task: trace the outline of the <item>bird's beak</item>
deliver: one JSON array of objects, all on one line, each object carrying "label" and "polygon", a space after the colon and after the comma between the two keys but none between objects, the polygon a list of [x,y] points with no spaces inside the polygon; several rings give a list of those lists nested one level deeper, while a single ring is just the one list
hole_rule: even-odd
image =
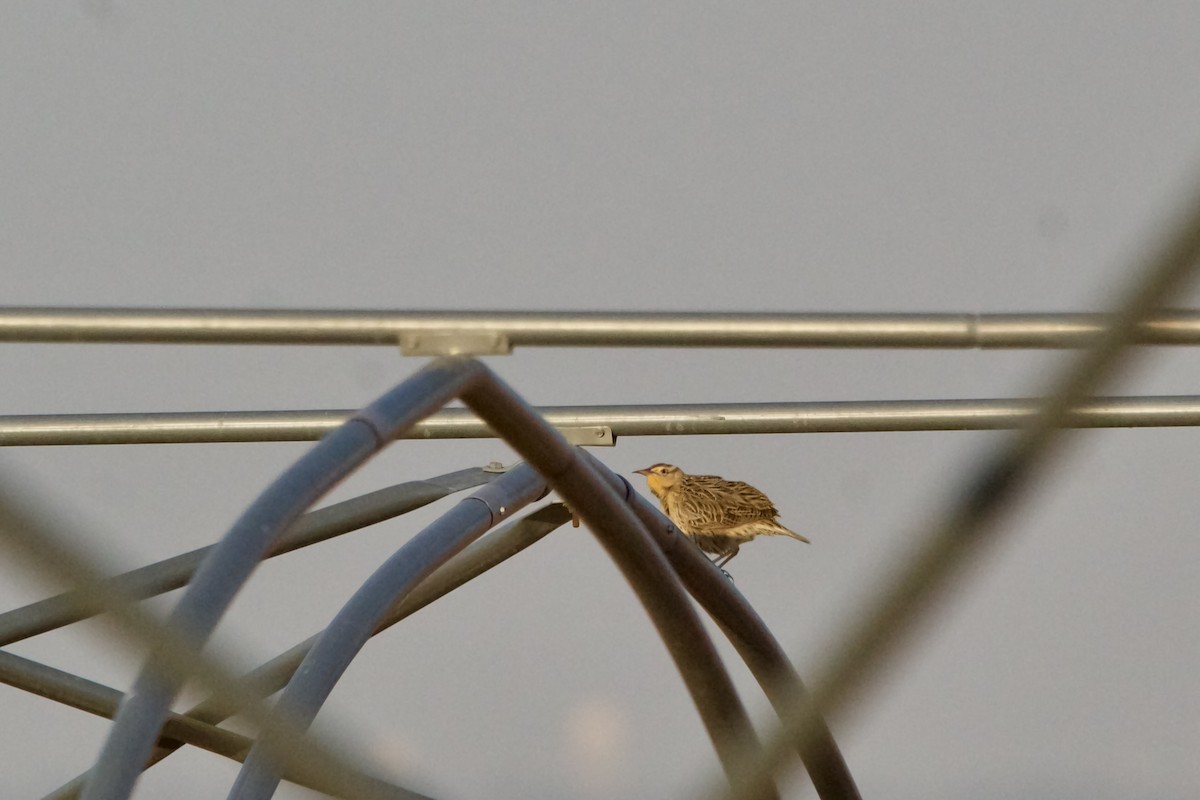
[{"label": "bird's beak", "polygon": [[639,474],[646,475],[650,474],[650,468],[645,468],[637,470],[632,474]]}]

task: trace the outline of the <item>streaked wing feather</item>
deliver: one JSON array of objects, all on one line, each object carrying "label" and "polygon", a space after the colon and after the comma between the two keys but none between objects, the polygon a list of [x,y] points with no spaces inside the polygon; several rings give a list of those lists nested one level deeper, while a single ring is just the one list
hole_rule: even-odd
[{"label": "streaked wing feather", "polygon": [[689,475],[684,480],[683,491],[677,492],[677,512],[696,533],[718,531],[754,520],[773,520],[779,512],[765,494],[746,483],[739,481],[729,481],[716,476],[702,475]]}]

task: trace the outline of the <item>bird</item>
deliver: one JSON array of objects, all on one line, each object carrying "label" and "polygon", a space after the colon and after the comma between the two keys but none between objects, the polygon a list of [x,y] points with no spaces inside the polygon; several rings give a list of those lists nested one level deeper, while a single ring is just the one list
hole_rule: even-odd
[{"label": "bird", "polygon": [[650,490],[659,501],[663,510],[681,532],[698,545],[702,551],[716,556],[715,566],[722,567],[738,554],[740,546],[760,535],[783,535],[809,544],[809,539],[789,529],[778,522],[779,511],[763,492],[744,482],[727,480],[714,475],[690,475],[673,464],[657,463],[634,472],[645,476]]}]

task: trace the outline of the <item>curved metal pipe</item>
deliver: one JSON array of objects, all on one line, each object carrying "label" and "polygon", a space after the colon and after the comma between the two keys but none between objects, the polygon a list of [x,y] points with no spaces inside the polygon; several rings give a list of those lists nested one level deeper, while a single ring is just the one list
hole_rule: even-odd
[{"label": "curved metal pipe", "polygon": [[[590,462],[489,369],[477,383],[462,393],[462,400],[487,422],[544,476],[575,512],[582,517],[625,576],[664,641],[692,697],[722,765],[732,781],[741,757],[758,750],[758,741],[747,714],[736,694],[731,680],[676,575],[640,521]],[[762,787],[762,798],[778,797],[774,785]]]},{"label": "curved metal pipe", "polygon": [[[171,624],[198,648],[206,641],[242,583],[284,531],[309,506],[395,437],[400,431],[428,415],[471,384],[483,371],[482,365],[468,360],[442,359],[423,368],[321,441],[266,489],[204,560],[171,617]],[[152,651],[128,695],[121,705],[82,796],[84,800],[121,800],[128,797],[157,739],[170,704],[182,682],[182,676],[169,674]]]},{"label": "curved metal pipe", "polygon": [[[401,601],[391,608],[374,633],[379,633],[525,549],[567,522],[572,517],[562,503],[550,503],[478,540],[438,570]],[[256,668],[244,680],[265,698],[285,686],[318,638],[313,636]],[[219,697],[211,697],[196,705],[180,717],[214,725],[236,714],[238,709]],[[88,776],[86,771],[41,800],[77,800]],[[187,738],[169,739],[165,729],[147,764],[147,768],[176,752]]]},{"label": "curved metal pipe", "polygon": [[[388,609],[412,591],[426,577],[501,520],[547,493],[545,481],[528,465],[520,465],[468,498],[410,539],[367,579],[319,636],[279,698],[278,707],[294,719],[300,731],[309,726],[349,665],[386,617]],[[268,800],[282,778],[282,767],[271,759],[266,740],[258,742],[250,752],[228,796],[232,800]]]},{"label": "curved metal pipe", "polygon": [[[782,715],[807,694],[807,690],[783,648],[735,585],[702,552],[679,533],[669,518],[633,489],[627,479],[604,468],[601,472],[625,499],[654,538],[688,590],[719,626],[742,658],[778,714]],[[824,800],[861,800],[861,795],[828,725],[822,719],[814,723],[816,729],[811,740],[797,742],[798,753],[820,798]],[[595,465],[600,463],[593,454],[585,453]]]},{"label": "curved metal pipe", "polygon": [[140,645],[154,648],[164,664],[178,674],[190,676],[208,690],[223,696],[259,729],[275,731],[288,745],[282,753],[290,768],[305,776],[320,774],[322,779],[336,782],[340,794],[356,798],[386,800],[402,795],[401,790],[369,777],[318,739],[290,734],[289,721],[262,702],[260,697],[235,678],[224,665],[188,642],[186,637],[107,582],[95,567],[93,555],[53,525],[53,509],[13,495],[0,481],[0,535],[8,543],[7,554],[30,561],[34,568],[62,582],[73,585],[105,607],[121,632]]}]

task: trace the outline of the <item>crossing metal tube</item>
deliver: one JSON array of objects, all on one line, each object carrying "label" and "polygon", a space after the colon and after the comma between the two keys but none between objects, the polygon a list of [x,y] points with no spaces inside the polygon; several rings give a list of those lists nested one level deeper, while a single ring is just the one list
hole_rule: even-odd
[{"label": "crossing metal tube", "polygon": [[393,800],[401,791],[366,775],[315,737],[291,735],[290,723],[229,673],[221,663],[192,645],[186,637],[114,587],[92,565],[94,558],[53,524],[54,513],[50,507],[13,494],[0,481],[0,536],[6,541],[8,555],[26,560],[36,570],[90,594],[103,604],[120,631],[138,644],[153,647],[166,666],[179,674],[192,676],[203,687],[222,696],[260,730],[274,730],[287,745],[279,754],[301,775],[321,774],[323,780],[335,781],[340,794],[360,799]]},{"label": "crossing metal tube", "polygon": [[[460,398],[491,426],[540,472],[576,513],[580,515],[625,576],[647,612],[674,661],[695,704],[720,762],[732,782],[740,758],[758,749],[758,739],[729,676],[676,575],[644,526],[588,459],[582,457],[580,449],[572,446],[496,375],[488,370],[481,380],[464,391]],[[767,800],[779,796],[774,785],[763,784],[758,796]]]},{"label": "crossing metal tube", "polygon": [[[0,682],[96,715],[110,717],[114,714],[123,695],[115,689],[22,657],[0,649]],[[165,740],[189,744],[234,760],[243,760],[255,742],[251,738],[184,715],[171,714],[164,725],[162,734]],[[323,779],[323,775],[317,772],[308,774],[288,773],[287,777],[298,784],[335,796],[348,797],[338,784]],[[425,796],[389,785],[364,775],[363,780],[372,785],[380,795],[386,794],[398,800],[431,800]]]},{"label": "crossing metal tube", "polygon": [[[438,570],[390,610],[374,633],[381,632],[540,540],[570,519],[570,514],[561,503],[550,503],[480,539]],[[252,670],[244,680],[262,697],[270,696],[285,686],[317,639],[315,635]],[[181,718],[192,719],[214,725],[234,715],[239,710],[219,697],[212,697],[191,708]],[[77,800],[89,773],[85,772],[46,796],[41,800]],[[175,753],[186,739],[167,739],[168,728],[164,732],[147,763],[147,768]]]},{"label": "crossing metal tube", "polygon": [[[319,636],[279,698],[277,706],[293,717],[300,731],[308,727],[348,667],[384,619],[389,608],[406,596],[427,576],[500,521],[548,492],[545,482],[529,465],[521,465],[467,498],[404,544],[369,577]],[[259,743],[251,750],[229,794],[230,800],[268,800],[282,778],[282,767],[271,759],[270,752]]]},{"label": "crossing metal tube", "polygon": [[766,746],[737,769],[738,778],[731,789],[713,794],[726,800],[751,800],[772,783],[775,774],[788,760],[794,743],[814,736],[814,723],[843,704],[900,643],[982,547],[1000,537],[999,521],[1007,510],[1014,507],[1046,464],[1071,412],[1114,375],[1148,320],[1186,285],[1200,266],[1200,194],[1193,193],[1170,229],[1162,231],[1129,272],[1134,276],[1117,300],[1111,324],[1096,341],[1055,376],[1036,415],[1029,423],[987,454],[974,469],[961,476],[956,496],[923,527],[908,561],[881,590],[875,602],[845,636],[814,683],[814,690],[790,707]]},{"label": "crossing metal tube", "polygon": [[[605,469],[601,472],[645,525],[689,592],[719,626],[742,658],[776,711],[782,715],[808,693],[785,651],[753,608],[732,582],[694,545],[686,539],[666,516],[632,488],[628,480]],[[798,753],[821,800],[861,800],[861,795],[828,725],[821,719],[814,722],[815,731],[811,739],[798,742]],[[599,461],[591,453],[584,453],[597,466]]]},{"label": "crossing metal tube", "polygon": [[[204,560],[171,616],[171,624],[196,647],[202,647],[247,577],[285,530],[310,505],[396,437],[397,433],[437,409],[482,375],[482,365],[472,361],[442,359],[422,369],[369,406],[314,447],[266,489]],[[170,704],[182,684],[184,676],[169,673],[151,651],[129,694],[123,700],[82,796],[84,800],[121,800],[128,797],[157,739]]]},{"label": "crossing metal tube", "polygon": [[[495,478],[496,474],[473,468],[421,481],[408,482],[366,494],[304,514],[267,553],[267,557],[273,557],[398,516],[442,498],[453,492],[479,485]],[[69,591],[0,614],[0,647],[94,616],[104,610],[83,592]],[[210,545],[112,577],[108,583],[128,596],[141,599],[158,595],[186,585],[203,559],[213,549]]]}]

